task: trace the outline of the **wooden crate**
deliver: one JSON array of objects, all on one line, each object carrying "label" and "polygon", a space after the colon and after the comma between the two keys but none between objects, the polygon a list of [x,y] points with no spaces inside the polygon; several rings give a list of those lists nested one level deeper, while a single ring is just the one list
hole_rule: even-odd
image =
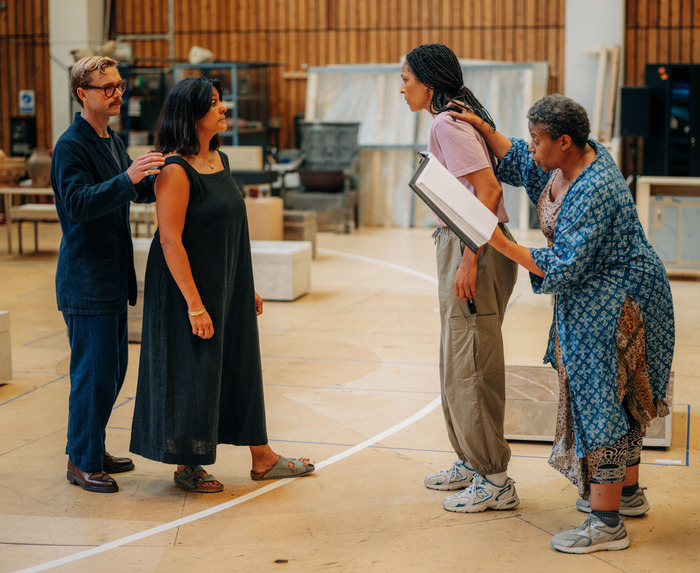
[{"label": "wooden crate", "polygon": [[284,240],[291,241],[308,241],[312,243],[312,257],[315,257],[316,251],[317,217],[317,213],[312,210],[284,210]]}]

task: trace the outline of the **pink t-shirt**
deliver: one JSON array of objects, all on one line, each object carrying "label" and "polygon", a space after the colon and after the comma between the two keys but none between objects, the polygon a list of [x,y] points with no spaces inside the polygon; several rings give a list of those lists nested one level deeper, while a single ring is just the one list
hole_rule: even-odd
[{"label": "pink t-shirt", "polygon": [[[481,134],[471,125],[462,121],[455,121],[446,113],[440,113],[434,117],[431,127],[429,141],[427,150],[459,180],[471,192],[476,195],[474,188],[467,180],[465,176],[471,173],[487,168],[496,169],[496,159],[489,150]],[[498,203],[497,214],[499,222],[507,223],[509,220],[502,197]],[[441,220],[440,225],[445,226]]]}]

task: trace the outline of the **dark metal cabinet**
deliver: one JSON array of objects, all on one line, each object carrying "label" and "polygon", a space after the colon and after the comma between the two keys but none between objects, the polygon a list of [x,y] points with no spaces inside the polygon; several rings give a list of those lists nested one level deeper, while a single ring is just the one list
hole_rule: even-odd
[{"label": "dark metal cabinet", "polygon": [[644,157],[644,175],[672,176],[700,176],[700,65],[662,64],[647,64],[645,74],[645,84],[650,88],[650,112],[649,135],[645,142]]}]

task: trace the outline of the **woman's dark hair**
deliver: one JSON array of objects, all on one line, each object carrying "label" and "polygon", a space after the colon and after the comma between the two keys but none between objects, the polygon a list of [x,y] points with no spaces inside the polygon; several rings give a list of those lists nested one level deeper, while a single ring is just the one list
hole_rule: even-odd
[{"label": "woman's dark hair", "polygon": [[569,98],[559,94],[553,94],[538,100],[528,111],[527,118],[530,122],[543,126],[544,130],[552,139],[556,139],[565,134],[570,136],[572,141],[577,147],[582,148],[586,146],[590,130],[589,120],[586,112],[582,105]]},{"label": "woman's dark hair", "polygon": [[[200,146],[196,126],[197,122],[208,113],[211,108],[213,89],[217,90],[220,99],[223,97],[219,80],[196,77],[188,77],[177,82],[167,96],[156,125],[155,144],[155,150],[164,153],[175,152],[181,155],[196,155],[200,153]],[[209,150],[216,150],[220,145],[220,139],[217,133],[211,140],[209,144]]]},{"label": "woman's dark hair", "polygon": [[466,104],[485,122],[495,129],[495,124],[489,113],[468,88],[464,86],[462,69],[457,57],[447,46],[440,44],[419,45],[406,56],[406,61],[412,72],[418,81],[432,90],[431,109],[435,114],[446,111],[450,104],[450,100],[457,100]]}]

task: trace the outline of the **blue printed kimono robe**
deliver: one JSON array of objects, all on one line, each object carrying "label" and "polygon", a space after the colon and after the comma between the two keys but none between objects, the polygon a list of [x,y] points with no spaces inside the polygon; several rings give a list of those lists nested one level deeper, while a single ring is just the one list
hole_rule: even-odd
[{"label": "blue printed kimono robe", "polygon": [[[544,273],[543,278],[530,274],[533,292],[555,294],[554,314],[544,361],[556,368],[555,345],[558,333],[564,366],[569,378],[577,457],[582,458],[596,448],[611,446],[629,431],[629,423],[617,393],[617,355],[616,340],[622,305],[628,295],[639,305],[646,329],[646,363],[653,399],[657,404],[666,398],[675,338],[673,304],[667,272],[644,234],[629,189],[608,151],[593,139],[588,141],[598,154],[570,186],[563,201],[557,220],[552,248],[530,248],[534,261]],[[536,204],[550,176],[533,162],[526,141],[513,139],[513,144],[498,167],[497,176],[500,181],[516,186],[524,186],[532,202]]]}]

